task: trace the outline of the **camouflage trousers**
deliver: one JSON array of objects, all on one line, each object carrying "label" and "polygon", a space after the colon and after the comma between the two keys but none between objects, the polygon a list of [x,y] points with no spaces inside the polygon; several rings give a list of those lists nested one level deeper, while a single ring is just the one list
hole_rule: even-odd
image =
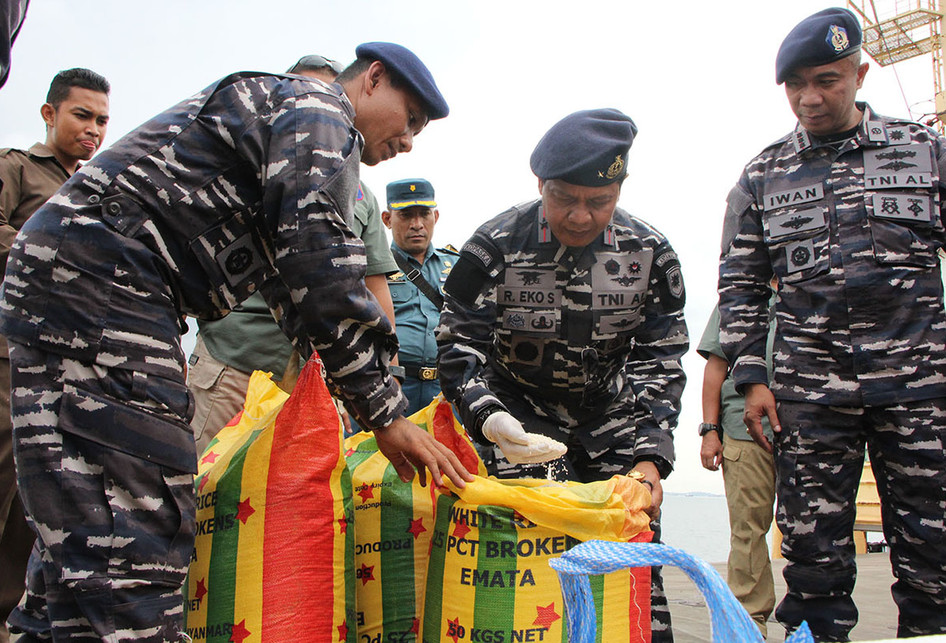
[{"label": "camouflage trousers", "polygon": [[777,495],[777,523],[783,534],[782,552],[787,561],[783,572],[788,592],[776,610],[776,619],[792,632],[805,619],[818,641],[846,641],[859,616],[851,595],[857,577],[853,536],[856,494],[862,471],[866,444],[881,501],[883,528],[896,581],[891,590],[899,611],[898,637],[946,632],[946,400],[934,399],[878,408],[842,408],[794,402],[779,402],[777,411],[782,430],[776,437]]},{"label": "camouflage trousers", "polygon": [[[523,478],[547,478],[585,482],[608,479],[614,475],[631,472],[633,465],[633,453],[619,449],[607,452],[593,461],[579,444],[569,444],[569,452],[558,460],[541,464],[513,464],[508,462],[496,446],[477,444],[477,449],[483,459],[489,474],[508,479]],[[661,566],[653,566],[651,570],[651,626],[653,643],[672,643],[673,638],[670,609],[663,587]],[[649,526],[654,533],[653,542],[659,543],[661,531],[659,520],[653,520]]]},{"label": "camouflage trousers", "polygon": [[195,511],[192,473],[179,467],[182,460],[165,447],[161,432],[189,430],[186,421],[192,403],[183,383],[125,370],[84,363],[11,343],[12,409],[17,478],[26,516],[37,537],[27,568],[27,594],[8,619],[15,641],[184,641],[182,587],[193,548]]}]

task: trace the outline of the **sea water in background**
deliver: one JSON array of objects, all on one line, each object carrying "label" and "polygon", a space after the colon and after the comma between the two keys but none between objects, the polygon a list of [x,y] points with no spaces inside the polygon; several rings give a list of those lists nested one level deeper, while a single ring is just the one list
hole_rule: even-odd
[{"label": "sea water in background", "polygon": [[728,558],[730,534],[726,498],[722,495],[693,492],[691,493],[669,493],[664,495],[661,520],[662,542],[711,563],[725,562]]}]

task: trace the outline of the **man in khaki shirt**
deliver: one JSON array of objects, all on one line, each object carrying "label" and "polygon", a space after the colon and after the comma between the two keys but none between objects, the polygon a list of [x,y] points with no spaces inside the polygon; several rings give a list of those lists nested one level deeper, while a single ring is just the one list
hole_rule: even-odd
[{"label": "man in khaki shirt", "polygon": [[[105,78],[87,69],[77,68],[60,72],[54,78],[40,113],[46,125],[46,143],[36,143],[28,150],[0,149],[0,275],[3,274],[10,249],[19,230],[29,217],[56,192],[79,167],[81,161],[89,160],[101,145],[107,130],[110,86]],[[12,449],[12,430],[10,418],[10,371],[7,341],[0,335],[0,643],[10,640],[4,622],[24,591],[25,571],[34,537],[26,522],[17,492]]]}]

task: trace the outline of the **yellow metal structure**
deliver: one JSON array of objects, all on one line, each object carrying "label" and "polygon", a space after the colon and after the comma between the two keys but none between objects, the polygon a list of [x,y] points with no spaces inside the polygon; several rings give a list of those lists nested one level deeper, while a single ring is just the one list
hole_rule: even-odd
[{"label": "yellow metal structure", "polygon": [[940,0],[883,0],[877,4],[873,0],[848,0],[848,6],[860,19],[863,26],[863,50],[882,67],[920,56],[931,55],[933,64],[934,91],[936,118],[935,125],[942,133],[946,128],[946,93],[944,93],[943,62],[944,38],[944,16],[940,6]]}]

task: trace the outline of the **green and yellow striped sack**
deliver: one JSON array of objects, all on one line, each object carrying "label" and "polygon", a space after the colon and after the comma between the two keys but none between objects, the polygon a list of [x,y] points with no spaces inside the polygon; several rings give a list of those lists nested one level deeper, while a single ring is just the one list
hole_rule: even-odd
[{"label": "green and yellow striped sack", "polygon": [[278,389],[264,372],[253,373],[242,414],[218,434],[199,460],[197,480],[197,533],[195,550],[186,585],[186,632],[196,641],[247,643],[303,640],[355,643],[353,539],[350,476],[344,459],[337,411],[322,377],[322,362],[315,356],[306,365],[291,396]]},{"label": "green and yellow striped sack", "polygon": [[[547,562],[580,542],[592,539],[613,541],[650,540],[649,520],[644,511],[652,502],[648,489],[628,476],[616,476],[607,481],[588,483],[559,483],[546,480],[498,480],[494,478],[478,478],[463,489],[438,496],[427,580],[423,635],[424,643],[471,641],[511,643],[522,641],[567,642],[563,599],[558,578]],[[591,581],[599,618],[598,641],[650,641],[650,570],[637,568],[596,577]]]},{"label": "green and yellow striped sack", "polygon": [[[345,440],[346,455],[351,472],[353,488],[357,626],[358,642],[418,642],[423,615],[425,581],[434,517],[434,497],[439,494],[431,484],[421,487],[417,477],[410,483],[402,482],[391,464],[378,450],[374,437],[368,433],[359,433]],[[428,406],[408,418],[451,448],[470,471],[485,474],[485,469],[460,424],[456,421],[450,405],[440,395]]]}]

